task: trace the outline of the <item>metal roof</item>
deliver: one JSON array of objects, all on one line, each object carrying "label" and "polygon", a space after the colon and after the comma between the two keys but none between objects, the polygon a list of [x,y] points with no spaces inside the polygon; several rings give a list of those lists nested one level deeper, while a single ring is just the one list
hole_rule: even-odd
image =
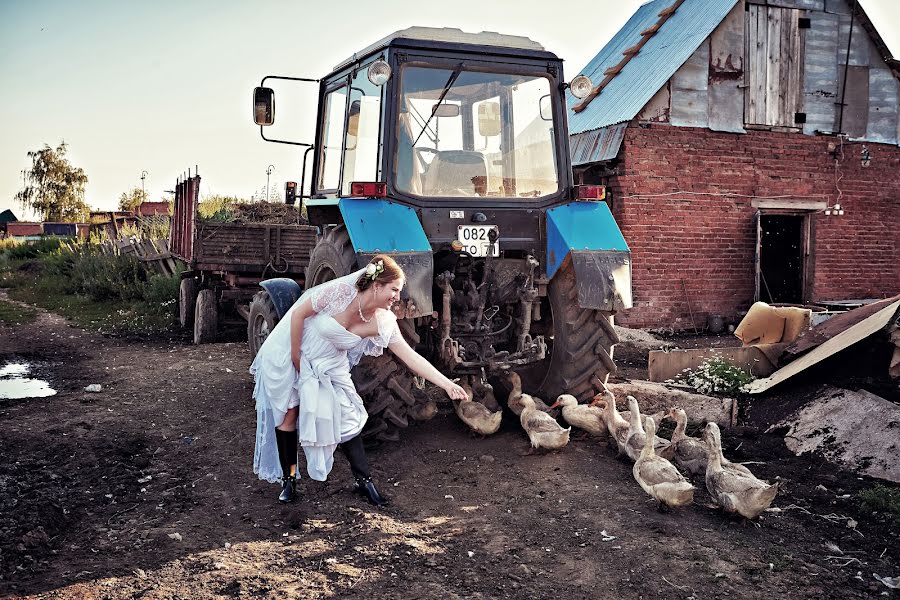
[{"label": "metal roof", "polygon": [[[738,0],[685,0],[676,10],[611,80],[596,98],[591,101],[582,112],[569,112],[569,133],[576,134],[631,120],[686,61],[734,7]],[[660,19],[659,13],[673,4],[675,0],[652,0],[639,8],[631,18],[589,63],[581,72],[591,78],[595,85],[604,79],[604,71],[616,65],[623,59],[623,51],[641,42],[643,31],[655,25]],[[581,101],[570,97],[568,103],[570,109]]]},{"label": "metal roof", "polygon": [[573,166],[609,160],[616,157],[624,137],[627,123],[622,123],[602,128],[570,135],[570,151]]},{"label": "metal roof", "polygon": [[363,57],[379,48],[389,45],[393,40],[401,38],[445,42],[502,47],[542,51],[546,50],[540,43],[523,36],[508,35],[495,32],[484,31],[477,33],[465,32],[457,28],[439,28],[416,26],[396,31],[354,54],[336,66],[334,70],[336,71],[356,61],[358,57]]}]

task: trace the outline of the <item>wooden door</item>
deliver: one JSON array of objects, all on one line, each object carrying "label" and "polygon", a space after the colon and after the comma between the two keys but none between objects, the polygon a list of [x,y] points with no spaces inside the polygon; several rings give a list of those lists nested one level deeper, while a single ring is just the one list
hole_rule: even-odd
[{"label": "wooden door", "polygon": [[795,116],[801,107],[803,47],[799,22],[801,10],[753,4],[747,4],[745,35],[746,66],[745,121],[747,125],[756,125],[786,127],[796,127]]}]

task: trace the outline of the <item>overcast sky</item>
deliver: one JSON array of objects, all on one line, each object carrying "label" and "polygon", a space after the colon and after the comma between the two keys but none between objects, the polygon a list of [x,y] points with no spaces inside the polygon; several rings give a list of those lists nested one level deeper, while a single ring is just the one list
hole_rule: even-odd
[{"label": "overcast sky", "polygon": [[[142,172],[150,199],[158,200],[188,168],[199,167],[204,195],[213,193],[249,197],[265,187],[267,166],[272,165],[271,183],[283,189],[283,181],[300,179],[301,148],[263,142],[251,120],[251,91],[265,74],[318,78],[356,51],[391,32],[414,25],[460,28],[471,33],[484,30],[531,37],[564,59],[567,79],[577,74],[643,2],[636,0],[493,0],[454,0],[450,2],[255,0],[123,1],[105,0],[0,0],[0,211],[11,207],[20,219],[28,218],[12,199],[22,187],[22,170],[31,167],[26,152],[67,141],[70,161],[88,174],[87,201],[93,208],[114,209],[121,193],[141,185]],[[278,133],[299,141],[312,142],[316,99],[315,85],[278,88]],[[860,0],[895,56],[900,55],[900,0]]]}]

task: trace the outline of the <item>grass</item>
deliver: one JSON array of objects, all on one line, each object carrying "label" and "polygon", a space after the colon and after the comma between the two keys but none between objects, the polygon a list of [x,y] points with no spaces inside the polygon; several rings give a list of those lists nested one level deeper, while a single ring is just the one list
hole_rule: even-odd
[{"label": "grass", "polygon": [[63,316],[81,327],[106,333],[127,334],[161,333],[172,329],[176,321],[177,300],[179,276],[165,277],[149,271],[133,257],[107,256],[98,253],[87,245],[74,252],[64,248],[31,256],[20,251],[11,257],[8,249],[0,252],[0,286],[9,288],[8,294],[11,299],[40,307]]},{"label": "grass", "polygon": [[0,299],[0,323],[7,325],[16,325],[28,323],[34,321],[37,315],[37,311],[31,308],[12,303]]},{"label": "grass", "polygon": [[900,524],[900,488],[893,488],[879,484],[876,485],[859,493],[858,497],[861,507],[865,510],[872,513],[880,513],[885,515],[896,523]]}]

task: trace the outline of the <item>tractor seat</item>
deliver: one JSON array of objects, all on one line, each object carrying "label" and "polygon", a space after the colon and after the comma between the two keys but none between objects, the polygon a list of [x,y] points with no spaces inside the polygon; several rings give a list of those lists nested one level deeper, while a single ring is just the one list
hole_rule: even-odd
[{"label": "tractor seat", "polygon": [[423,194],[427,196],[468,197],[482,196],[486,194],[487,182],[487,164],[484,156],[479,152],[459,150],[445,150],[436,153],[424,175]]}]

